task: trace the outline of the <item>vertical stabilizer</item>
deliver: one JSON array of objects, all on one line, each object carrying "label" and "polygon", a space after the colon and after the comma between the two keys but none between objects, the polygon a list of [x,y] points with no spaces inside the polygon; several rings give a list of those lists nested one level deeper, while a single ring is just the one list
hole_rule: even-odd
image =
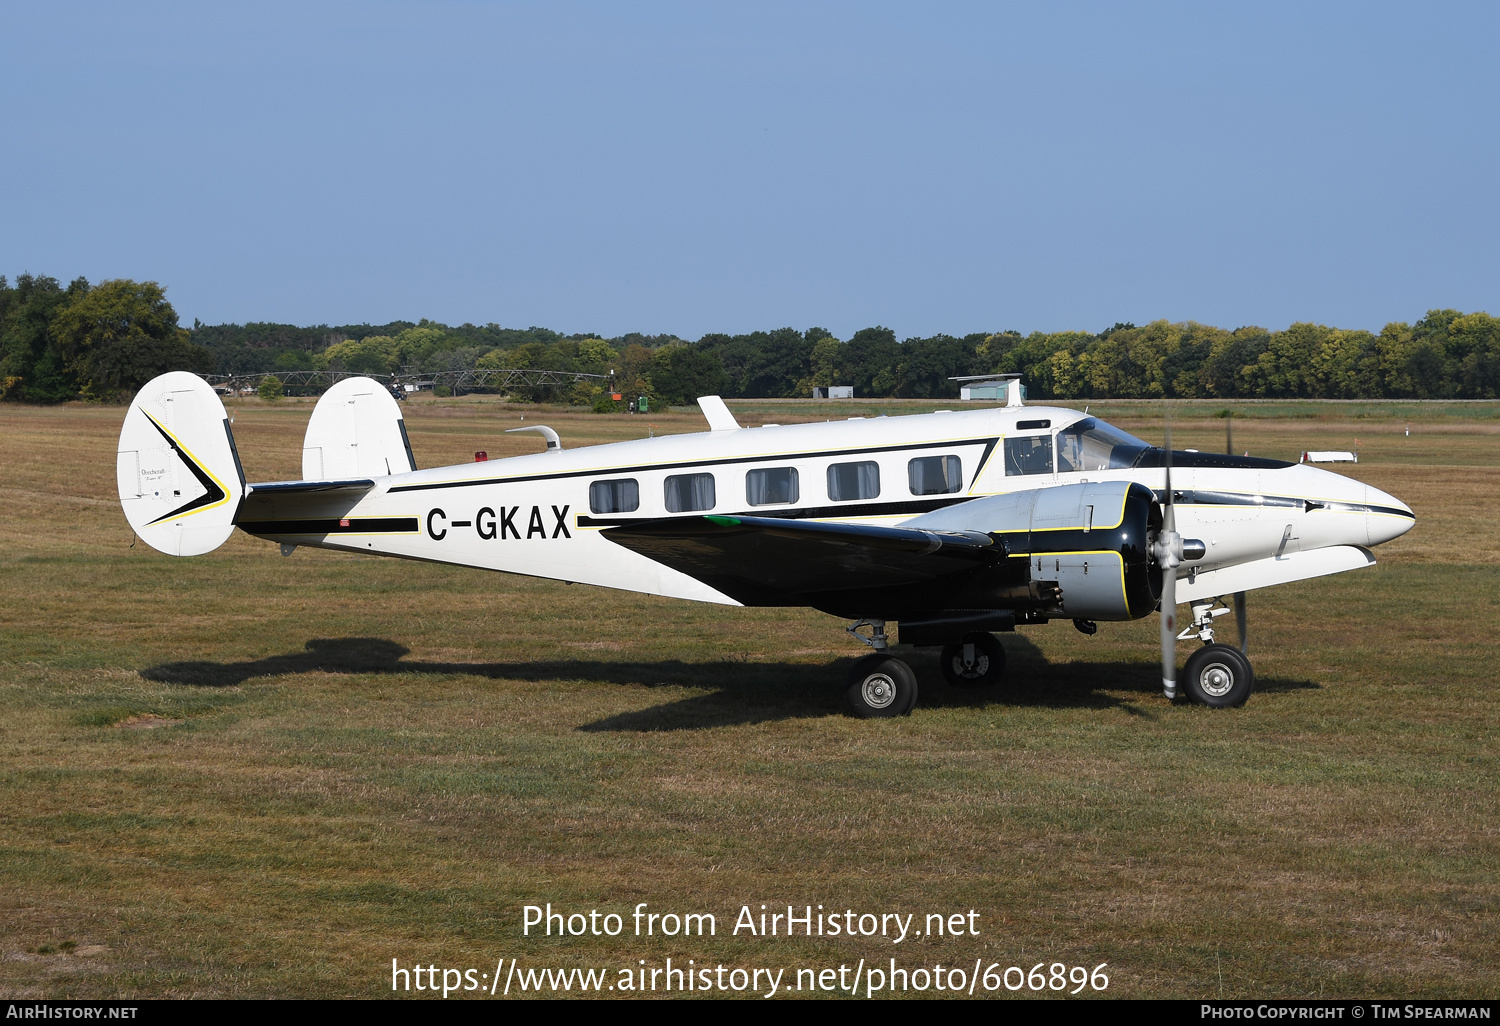
[{"label": "vertical stabilizer", "polygon": [[310,481],[322,481],[380,477],[416,470],[399,404],[384,385],[366,376],[342,379],[323,394],[314,410],[305,435],[303,454],[303,479]]},{"label": "vertical stabilizer", "polygon": [[206,553],[220,546],[234,530],[233,520],[244,491],[244,479],[223,404],[210,385],[192,373],[178,371],[158,376],[140,390],[126,414],[117,451],[117,484],[122,508],[135,533],[152,547],[167,554],[185,556]]}]

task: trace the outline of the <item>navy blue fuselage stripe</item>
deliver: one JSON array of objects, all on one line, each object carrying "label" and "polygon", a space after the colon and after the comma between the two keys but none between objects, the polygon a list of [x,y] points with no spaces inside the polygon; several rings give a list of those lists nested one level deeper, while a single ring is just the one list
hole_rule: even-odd
[{"label": "navy blue fuselage stripe", "polygon": [[[1174,489],[1174,501],[1180,505],[1254,506],[1265,508],[1306,508],[1309,502],[1316,509],[1333,511],[1395,515],[1415,519],[1415,515],[1408,510],[1391,507],[1323,499],[1308,499],[1301,497],[1272,495],[1261,493],[1246,493],[1201,489]],[[1158,501],[1162,498],[1162,492],[1156,490]]]},{"label": "navy blue fuselage stripe", "polygon": [[415,517],[361,518],[335,518],[325,518],[238,522],[236,526],[252,535],[309,535],[367,533],[417,533],[419,529],[419,519]]}]

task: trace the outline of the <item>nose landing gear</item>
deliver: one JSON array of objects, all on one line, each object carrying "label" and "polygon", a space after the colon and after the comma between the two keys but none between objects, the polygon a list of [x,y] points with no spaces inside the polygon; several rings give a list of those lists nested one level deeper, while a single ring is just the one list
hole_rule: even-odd
[{"label": "nose landing gear", "polygon": [[1193,701],[1214,708],[1238,707],[1247,701],[1254,687],[1254,673],[1246,655],[1247,639],[1244,592],[1233,596],[1240,643],[1238,647],[1216,642],[1213,619],[1231,612],[1229,607],[1213,608],[1213,601],[1192,603],[1193,622],[1178,637],[1181,641],[1195,636],[1206,644],[1188,658],[1184,671],[1184,684],[1187,695]]}]

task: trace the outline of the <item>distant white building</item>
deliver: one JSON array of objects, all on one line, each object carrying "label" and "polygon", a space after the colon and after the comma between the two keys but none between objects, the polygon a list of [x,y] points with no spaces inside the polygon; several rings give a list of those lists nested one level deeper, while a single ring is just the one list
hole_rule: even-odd
[{"label": "distant white building", "polygon": [[850,399],[854,397],[852,385],[835,385],[831,386],[814,386],[812,390],[812,399]]},{"label": "distant white building", "polygon": [[1026,397],[1026,388],[1020,381],[1020,374],[993,374],[953,377],[949,379],[960,383],[960,401],[979,401],[1004,402],[1008,405],[1020,405]]}]

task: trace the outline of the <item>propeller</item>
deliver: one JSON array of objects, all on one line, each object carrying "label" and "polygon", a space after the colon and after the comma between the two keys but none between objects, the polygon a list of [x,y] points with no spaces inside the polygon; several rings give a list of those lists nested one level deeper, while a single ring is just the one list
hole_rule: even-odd
[{"label": "propeller", "polygon": [[1246,604],[1246,592],[1236,592],[1233,598],[1236,620],[1238,629],[1239,645],[1242,654],[1248,655],[1247,615]]},{"label": "propeller", "polygon": [[1170,413],[1169,407],[1165,419],[1165,486],[1162,527],[1157,536],[1153,554],[1162,570],[1162,589],[1160,609],[1160,635],[1162,655],[1162,678],[1164,695],[1170,700],[1177,696],[1175,659],[1176,625],[1176,569],[1182,558],[1182,539],[1177,532],[1171,478],[1172,447],[1171,438]]},{"label": "propeller", "polygon": [[[1246,592],[1236,592],[1233,597],[1233,602],[1239,638],[1239,646],[1242,654],[1248,654]],[[1233,456],[1234,452],[1232,429],[1232,409],[1226,419],[1226,454]]]}]

